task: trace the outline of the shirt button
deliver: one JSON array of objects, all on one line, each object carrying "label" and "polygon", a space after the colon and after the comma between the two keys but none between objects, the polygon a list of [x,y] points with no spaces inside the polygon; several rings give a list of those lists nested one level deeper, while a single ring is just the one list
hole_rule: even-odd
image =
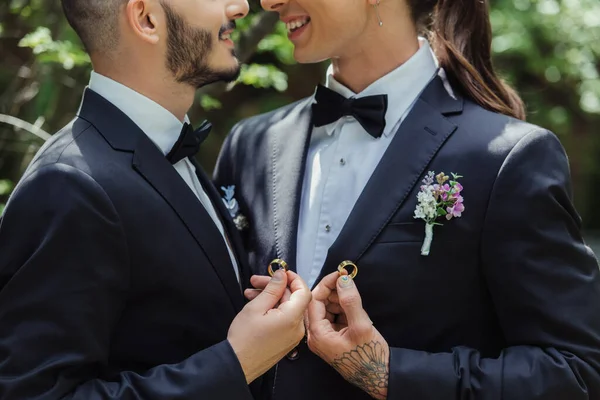
[{"label": "shirt button", "polygon": [[346,164],[346,160],[343,158],[341,158],[339,162],[340,162],[340,165],[344,166]]},{"label": "shirt button", "polygon": [[298,359],[299,357],[299,351],[298,347],[296,347],[290,351],[286,356],[287,359],[291,361],[294,361]]},{"label": "shirt button", "polygon": [[325,227],[325,231],[328,232],[332,231],[331,230],[331,226],[330,225],[326,225]]}]

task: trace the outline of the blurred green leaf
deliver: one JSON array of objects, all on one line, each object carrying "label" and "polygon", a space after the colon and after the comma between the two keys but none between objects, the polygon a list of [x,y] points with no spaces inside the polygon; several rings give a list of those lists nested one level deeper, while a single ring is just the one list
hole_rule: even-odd
[{"label": "blurred green leaf", "polygon": [[43,63],[61,63],[64,69],[69,70],[76,66],[85,65],[90,63],[89,56],[79,47],[70,41],[53,41],[49,28],[43,27],[38,27],[35,31],[28,34],[19,42],[19,47],[24,47],[31,48],[39,61]]},{"label": "blurred green leaf", "polygon": [[14,187],[14,185],[11,181],[4,179],[2,180],[0,180],[0,195],[7,195],[11,192]]},{"label": "blurred green leaf", "polygon": [[205,94],[204,94],[200,96],[200,104],[202,108],[206,111],[223,108],[222,107],[222,103],[217,99],[209,95]]},{"label": "blurred green leaf", "polygon": [[274,65],[249,64],[251,65],[242,65],[241,73],[238,82],[258,88],[273,88],[281,93],[286,90],[288,86],[287,75]]},{"label": "blurred green leaf", "polygon": [[258,49],[259,53],[269,52],[273,52],[277,59],[281,62],[288,65],[295,64],[296,62],[293,57],[294,46],[287,36],[287,28],[283,22],[279,21],[276,26],[274,33],[266,36],[258,45]]}]

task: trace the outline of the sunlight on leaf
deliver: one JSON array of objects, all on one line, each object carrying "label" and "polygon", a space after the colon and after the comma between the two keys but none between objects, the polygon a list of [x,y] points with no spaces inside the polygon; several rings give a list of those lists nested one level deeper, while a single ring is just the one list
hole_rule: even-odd
[{"label": "sunlight on leaf", "polygon": [[0,195],[6,195],[10,193],[14,187],[13,183],[11,181],[4,179],[5,180],[0,180]]},{"label": "sunlight on leaf", "polygon": [[203,109],[207,111],[218,109],[222,108],[222,104],[219,100],[214,98],[214,97],[204,94],[200,96],[200,104]]},{"label": "sunlight on leaf", "polygon": [[19,43],[19,47],[24,47],[31,48],[39,61],[43,63],[61,63],[64,69],[69,70],[75,66],[86,65],[90,63],[89,56],[72,42],[68,41],[53,41],[49,28],[43,27],[38,27],[35,31],[30,33],[23,37]]},{"label": "sunlight on leaf", "polygon": [[296,62],[293,56],[294,46],[287,36],[287,28],[280,20],[276,26],[275,30],[272,34],[268,35],[258,44],[258,53],[269,52],[273,52],[279,61],[288,65],[295,64]]},{"label": "sunlight on leaf", "polygon": [[273,88],[281,93],[288,88],[287,75],[283,72],[273,65],[268,65],[252,64],[250,65],[243,65],[241,71],[238,81],[246,85],[253,86],[257,88]]}]

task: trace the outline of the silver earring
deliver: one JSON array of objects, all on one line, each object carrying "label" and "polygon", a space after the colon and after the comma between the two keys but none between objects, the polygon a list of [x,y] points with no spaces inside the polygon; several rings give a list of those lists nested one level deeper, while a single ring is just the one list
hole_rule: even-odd
[{"label": "silver earring", "polygon": [[378,0],[377,2],[374,6],[379,23],[379,26],[382,27],[383,25],[383,23],[379,14],[378,6],[380,2]]}]

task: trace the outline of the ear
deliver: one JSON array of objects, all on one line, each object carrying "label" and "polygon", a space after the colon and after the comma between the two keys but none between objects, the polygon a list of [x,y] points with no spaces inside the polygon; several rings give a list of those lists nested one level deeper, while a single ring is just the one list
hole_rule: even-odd
[{"label": "ear", "polygon": [[159,7],[158,2],[146,0],[129,0],[126,6],[125,12],[127,25],[135,36],[150,44],[154,44],[158,43],[160,38],[158,26],[160,8]]}]

